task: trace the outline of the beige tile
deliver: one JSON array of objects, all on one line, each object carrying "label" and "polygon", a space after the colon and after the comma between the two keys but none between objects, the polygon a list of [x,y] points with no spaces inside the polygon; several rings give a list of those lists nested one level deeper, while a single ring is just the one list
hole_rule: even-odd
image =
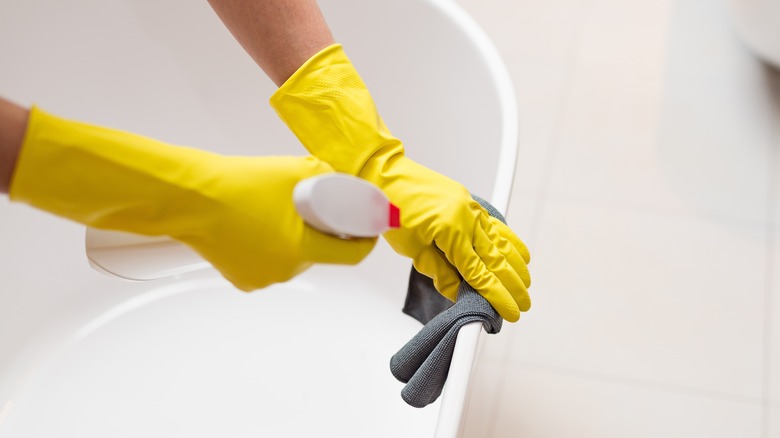
[{"label": "beige tile", "polygon": [[552,147],[560,114],[561,104],[568,76],[564,68],[529,63],[511,71],[517,95],[519,122],[519,133],[517,166],[515,187],[528,191],[539,192],[544,185],[549,171]]},{"label": "beige tile", "polygon": [[776,407],[768,410],[767,432],[765,436],[769,438],[780,438],[780,407]]},{"label": "beige tile", "polygon": [[[519,322],[511,324],[504,322],[501,332],[493,335],[484,335],[484,339],[482,339],[482,344],[479,354],[480,360],[484,360],[494,364],[502,364],[508,360],[513,356],[512,350],[514,349],[518,341],[516,339],[517,335],[516,332],[523,329],[523,324]],[[525,318],[521,317],[521,320]]]},{"label": "beige tile", "polygon": [[677,2],[673,0],[647,1],[639,1],[627,2],[620,0],[592,0],[584,18],[590,22],[598,22],[600,27],[604,29],[618,29],[624,32],[633,32],[637,30],[644,33],[656,31],[668,21],[671,10]]},{"label": "beige tile", "polygon": [[668,63],[674,65],[685,65],[684,69],[670,70],[671,78],[676,79],[686,78],[696,81],[704,79],[745,81],[754,80],[760,81],[763,68],[749,51],[739,41],[734,30],[728,7],[729,0],[687,0],[674,2],[670,33],[670,47]]},{"label": "beige tile", "polygon": [[[748,53],[733,36],[724,1],[705,0],[625,2],[618,0],[558,0],[551,2],[512,2],[461,0],[462,4],[493,38],[515,81],[521,120],[518,171],[509,216],[513,229],[529,232],[524,238],[532,251],[533,309],[484,345],[482,357],[497,374],[507,353],[515,364],[534,364],[602,376],[602,380],[552,377],[553,373],[517,367],[504,373],[503,393],[518,395],[503,402],[492,436],[760,436],[762,387],[767,216],[780,228],[780,157],[773,171],[769,160],[780,141],[777,125],[780,103],[780,82]],[[780,364],[780,324],[772,324],[772,363]],[[780,390],[780,376],[773,373],[769,390],[775,404]],[[780,418],[773,412],[770,436],[780,436]],[[767,210],[768,186],[774,177],[774,209]],[[646,387],[630,390],[610,379],[623,379]],[[773,315],[780,315],[780,292],[773,292]],[[484,413],[472,418],[472,426],[490,420]],[[483,426],[469,429],[472,437],[485,430]],[[675,392],[652,389],[655,383]],[[698,391],[698,397],[679,392]],[[775,248],[774,266],[780,259]]]},{"label": "beige tile", "polygon": [[577,33],[582,12],[590,4],[592,0],[550,0],[542,2],[527,0],[508,2],[497,0],[459,0],[458,3],[480,24],[506,58],[532,59],[540,63],[562,66],[566,64],[573,40]]},{"label": "beige tile", "polygon": [[780,409],[780,231],[776,227],[774,238],[772,241],[773,246],[769,252],[768,257],[769,269],[772,271],[768,273],[768,280],[770,283],[770,287],[768,299],[771,310],[762,316],[766,318],[767,340],[768,354],[766,365],[768,369],[768,386],[767,391],[770,401],[776,408]]},{"label": "beige tile", "polygon": [[548,169],[550,147],[568,74],[568,65],[572,56],[580,23],[577,19],[580,10],[589,4],[590,0],[556,0],[545,2],[522,1],[509,3],[491,0],[486,3],[481,1],[466,0],[459,2],[481,26],[492,40],[502,57],[514,84],[517,98],[520,126],[517,181],[517,187],[538,191]]},{"label": "beige tile", "polygon": [[[675,3],[667,23],[658,17],[655,28],[637,24],[632,28],[607,14],[594,18],[584,30],[571,85],[556,138],[551,185],[552,192],[613,202],[632,206],[730,217],[747,221],[765,221],[768,146],[775,119],[767,85],[753,58],[743,56],[740,46],[729,46],[735,53],[710,52],[686,40],[699,38],[699,34],[689,28],[705,27],[707,32],[720,35],[718,42],[732,37],[725,17],[718,15],[712,21],[696,13],[711,10],[696,1]],[[702,63],[717,68],[724,64],[745,63],[750,65],[729,74],[704,74],[700,70]],[[695,3],[698,8],[681,7],[679,3]]]},{"label": "beige tile", "polygon": [[490,433],[491,425],[496,418],[497,401],[501,394],[503,374],[505,366],[497,361],[485,358],[481,358],[474,372],[468,396],[463,426],[461,433],[461,438],[485,438]]},{"label": "beige tile", "polygon": [[[659,120],[663,82],[662,68],[666,49],[666,17],[662,13],[650,14],[655,20],[654,26],[648,26],[648,22],[635,17],[624,17],[619,13],[626,8],[610,9],[606,1],[601,1],[582,18],[585,22],[571,69],[571,76],[554,139],[555,156],[552,188],[553,192],[609,196],[615,187],[630,186],[632,180],[642,176],[644,168],[651,162]],[[657,2],[662,6],[668,2]]]},{"label": "beige tile", "polygon": [[549,200],[544,210],[534,260],[534,306],[523,318],[511,349],[515,363],[531,363],[671,385],[715,393],[757,399],[762,395],[763,328],[765,227],[738,227],[726,222],[706,221],[691,217],[666,216],[628,210]]},{"label": "beige tile", "polygon": [[536,193],[529,193],[519,188],[516,180],[515,185],[512,191],[506,217],[507,223],[528,247],[533,260],[534,247],[533,240],[532,231],[535,225],[537,210],[537,206],[539,203]]},{"label": "beige tile", "polygon": [[[582,16],[583,25],[571,65],[573,79],[572,92],[586,88],[607,98],[623,97],[632,101],[640,97],[657,99],[661,85],[668,44],[668,30],[671,13],[671,0],[648,2],[623,2],[615,0],[595,0],[593,6]],[[654,101],[645,103],[646,111],[652,113]],[[600,99],[595,99],[593,103],[598,103]]]},{"label": "beige tile", "polygon": [[[702,82],[697,84],[671,86],[666,98],[664,119],[659,136],[657,151],[662,179],[658,182],[675,194],[676,199],[693,211],[760,223],[766,222],[769,181],[769,164],[773,119],[771,107],[764,84],[747,84],[743,86]],[[669,201],[658,198],[656,202],[660,205]]]},{"label": "beige tile", "polygon": [[644,87],[633,93],[628,87],[621,91],[613,86],[609,92],[599,93],[599,86],[584,86],[573,92],[560,137],[551,186],[553,192],[609,201],[632,206],[730,217],[744,221],[763,222],[766,217],[769,148],[773,119],[764,85],[748,84],[741,88],[704,81],[696,84],[667,84],[662,103],[659,97],[661,93]]},{"label": "beige tile", "polygon": [[669,391],[650,386],[641,386],[609,379],[599,380],[579,375],[563,374],[543,369],[519,367],[505,373],[504,390],[490,438],[518,437],[529,438],[545,438],[576,437],[580,438],[665,437],[760,438],[762,414],[760,404],[745,403],[735,400],[711,398],[683,392]]}]

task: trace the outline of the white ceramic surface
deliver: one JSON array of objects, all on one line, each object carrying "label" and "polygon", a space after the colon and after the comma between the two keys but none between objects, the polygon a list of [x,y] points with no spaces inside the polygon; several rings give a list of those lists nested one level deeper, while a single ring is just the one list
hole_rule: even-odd
[{"label": "white ceramic surface", "polygon": [[[395,255],[383,242],[359,267],[318,266],[293,280],[249,295],[238,292],[211,270],[153,283],[130,283],[108,278],[90,269],[84,254],[84,227],[2,199],[0,209],[0,437],[52,436],[109,437],[141,436],[457,436],[479,332],[472,329],[459,342],[448,385],[440,402],[422,410],[408,407],[398,396],[403,385],[392,378],[388,366],[390,356],[421,328],[401,312],[410,262]],[[36,103],[57,114],[228,154],[302,154],[306,153],[266,104],[275,87],[250,60],[204,2],[108,0],[102,2],[33,0],[8,4],[0,16],[0,94],[25,104]],[[399,1],[329,0],[320,2],[326,18],[368,84],[388,125],[406,144],[409,156],[464,183],[475,193],[488,197],[501,211],[506,209],[515,161],[517,124],[511,85],[492,47],[471,20],[449,1]]]}]

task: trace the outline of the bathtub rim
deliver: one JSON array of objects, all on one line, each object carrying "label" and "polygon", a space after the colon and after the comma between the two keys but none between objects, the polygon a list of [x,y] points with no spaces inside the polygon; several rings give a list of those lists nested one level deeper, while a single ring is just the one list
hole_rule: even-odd
[{"label": "bathtub rim", "polygon": [[[517,156],[518,128],[518,121],[514,89],[506,68],[495,47],[481,28],[462,8],[451,0],[424,0],[439,11],[455,25],[474,45],[492,81],[491,85],[485,85],[497,93],[500,115],[501,130],[499,143],[500,147],[492,193],[488,199],[499,211],[506,214],[511,193]],[[459,335],[453,358],[454,366],[450,369],[447,386],[443,392],[435,437],[457,436],[462,422],[471,373],[476,363],[476,354],[481,331],[480,324],[463,327]]]},{"label": "bathtub rim", "polygon": [[[515,90],[508,70],[496,47],[482,28],[466,11],[453,0],[426,0],[460,28],[476,47],[484,62],[493,81],[499,102],[501,118],[501,127],[500,146],[497,170],[490,201],[502,214],[506,215],[514,181],[519,143],[519,121]],[[463,427],[469,394],[471,375],[477,364],[478,349],[483,331],[481,322],[469,324],[461,328],[458,334],[446,384],[443,390],[434,438],[454,438],[460,436]]]}]

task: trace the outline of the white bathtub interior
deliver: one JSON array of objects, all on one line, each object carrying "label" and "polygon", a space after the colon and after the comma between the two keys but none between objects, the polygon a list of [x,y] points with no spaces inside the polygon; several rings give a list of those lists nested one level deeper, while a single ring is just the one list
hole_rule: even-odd
[{"label": "white bathtub interior", "polygon": [[[389,374],[389,357],[420,329],[420,324],[401,313],[410,264],[380,241],[375,251],[357,267],[317,266],[292,281],[249,294],[236,291],[214,271],[203,271],[161,281],[132,283],[109,278],[91,270],[84,254],[84,227],[3,199],[0,207],[0,436],[387,436],[424,437],[457,433],[476,337],[461,360],[467,373],[451,381],[441,401],[421,410],[407,406],[399,396],[402,385]],[[6,4],[0,18],[1,94],[24,104],[36,103],[56,114],[145,134],[165,141],[231,154],[259,155],[306,153],[266,103],[275,88],[226,31],[206,2],[121,0],[60,2],[52,0],[33,0]],[[398,1],[330,0],[319,2],[329,24],[369,86],[390,129],[406,143],[408,156],[457,180],[505,211],[514,167],[516,132],[512,95],[496,57],[478,29],[449,1]],[[439,416],[442,404],[455,407]]]}]

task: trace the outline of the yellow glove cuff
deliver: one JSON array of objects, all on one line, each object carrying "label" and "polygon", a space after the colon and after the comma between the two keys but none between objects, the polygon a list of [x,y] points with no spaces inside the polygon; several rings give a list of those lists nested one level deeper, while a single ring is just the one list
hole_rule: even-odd
[{"label": "yellow glove cuff", "polygon": [[378,113],[368,89],[339,44],[334,44],[318,52],[299,68],[271,97],[270,104],[306,148],[314,155],[327,162],[338,171],[358,176],[363,166],[377,151],[390,149],[393,153],[403,152],[403,145],[389,131]]}]

